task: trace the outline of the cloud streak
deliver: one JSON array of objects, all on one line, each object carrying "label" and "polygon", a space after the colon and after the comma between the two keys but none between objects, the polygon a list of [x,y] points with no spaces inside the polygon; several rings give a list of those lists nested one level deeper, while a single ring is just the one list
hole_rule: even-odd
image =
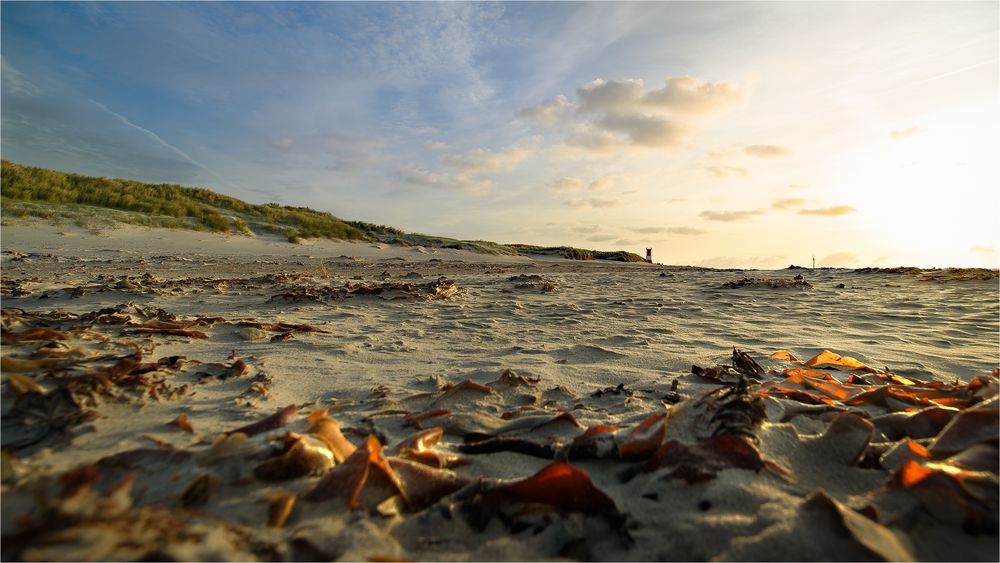
[{"label": "cloud streak", "polygon": [[801,215],[822,216],[841,216],[856,212],[856,209],[850,206],[843,205],[824,208],[804,209],[800,209],[797,213]]},{"label": "cloud streak", "polygon": [[710,221],[727,222],[734,222],[748,220],[764,214],[764,210],[760,209],[755,210],[733,211],[713,211],[709,210],[700,212],[699,216]]},{"label": "cloud streak", "polygon": [[151,131],[133,123],[123,116],[113,111],[104,105],[92,99],[88,101],[105,112],[113,116],[126,126],[142,133],[162,146],[182,158],[182,159],[208,173],[230,188],[236,188],[232,184],[223,177],[200,162],[196,160],[179,148],[167,142],[155,133]]}]

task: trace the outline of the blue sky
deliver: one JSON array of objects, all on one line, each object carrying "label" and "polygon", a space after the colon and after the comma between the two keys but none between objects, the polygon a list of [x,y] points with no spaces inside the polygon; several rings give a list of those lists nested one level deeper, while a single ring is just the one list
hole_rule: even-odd
[{"label": "blue sky", "polygon": [[204,186],[252,201],[302,205],[415,231],[467,238],[633,250],[653,245],[656,259],[671,263],[778,267],[816,257],[825,265],[997,265],[997,232],[992,226],[1000,178],[993,163],[998,142],[998,12],[997,3],[152,3],[2,3],[2,154],[8,160],[84,173]]}]

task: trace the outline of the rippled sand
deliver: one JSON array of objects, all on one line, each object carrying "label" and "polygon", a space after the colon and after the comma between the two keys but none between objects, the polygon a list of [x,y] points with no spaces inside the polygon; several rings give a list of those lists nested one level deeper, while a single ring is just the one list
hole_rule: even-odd
[{"label": "rippled sand", "polygon": [[[34,238],[29,232],[6,230],[3,245],[4,306],[31,312],[65,311],[82,314],[133,301],[137,307],[157,307],[183,318],[214,317],[312,325],[326,333],[294,333],[290,339],[274,341],[237,330],[236,325],[211,329],[206,339],[156,335],[132,338],[143,346],[156,345],[151,358],[178,356],[223,364],[234,352],[267,387],[266,392],[250,395],[242,378],[194,386],[196,394],[174,402],[142,400],[98,401],[94,432],[76,434],[70,446],[54,445],[22,451],[18,473],[54,474],[132,448],[150,448],[149,437],[177,447],[205,448],[214,434],[258,419],[286,405],[345,407],[340,419],[350,440],[360,443],[367,428],[395,441],[407,435],[397,413],[397,426],[382,426],[371,413],[411,409],[403,398],[448,388],[446,382],[491,382],[509,368],[544,389],[560,387],[568,394],[563,408],[585,405],[582,423],[632,425],[660,409],[673,381],[690,377],[692,363],[709,367],[729,361],[734,346],[751,354],[764,368],[785,369],[788,363],[767,356],[784,349],[804,360],[828,348],[877,369],[920,381],[966,382],[991,374],[998,364],[998,284],[995,271],[975,280],[935,271],[869,272],[846,270],[723,271],[651,265],[498,258],[461,252],[377,247],[369,244],[321,244],[305,248],[272,241],[234,242],[183,233],[117,235],[100,239],[78,232]],[[410,518],[395,524],[336,524],[346,544],[326,553],[351,558],[384,555],[400,557],[529,559],[559,555],[537,543],[527,547],[495,535],[489,548],[464,545],[416,547],[426,529]],[[672,538],[672,552],[657,551],[648,530],[634,533],[644,547],[632,551],[624,545],[589,546],[592,551],[562,554],[600,558],[815,558],[811,552],[772,550],[735,543],[722,550],[694,544],[710,540],[683,526],[695,539]],[[309,299],[281,296],[353,284],[404,283],[425,284],[444,275],[462,290],[449,299],[384,299],[368,296]],[[544,465],[536,459],[507,453],[494,460],[483,457],[458,473],[503,478],[525,477]],[[714,486],[743,498],[741,511],[751,509],[768,492],[731,475]],[[747,278],[789,279],[799,273],[812,287],[724,287],[724,282]],[[640,497],[660,485],[614,490],[614,473],[588,465],[594,478],[620,495]],[[825,486],[843,503],[859,493],[836,478]],[[956,538],[974,545],[961,553],[971,558],[993,557],[981,539]],[[164,424],[186,413],[197,431],[189,437]],[[593,392],[621,385],[637,394],[602,399]],[[733,515],[740,537],[764,532]],[[396,543],[382,551],[361,549],[368,543],[387,540],[392,529]],[[886,479],[881,472],[857,477],[868,485]],[[4,513],[23,507],[6,492]],[[670,489],[679,499],[699,503],[689,492]],[[658,509],[638,503],[629,508],[647,515]],[[787,501],[800,504],[808,491],[802,489]],[[372,398],[403,403],[383,403],[373,412]],[[4,390],[5,413],[11,405],[11,393]],[[946,553],[922,546],[921,555]],[[773,440],[765,451],[784,451]],[[252,529],[254,518],[236,517]],[[250,557],[237,549],[225,557]],[[698,395],[685,386],[684,398]]]}]

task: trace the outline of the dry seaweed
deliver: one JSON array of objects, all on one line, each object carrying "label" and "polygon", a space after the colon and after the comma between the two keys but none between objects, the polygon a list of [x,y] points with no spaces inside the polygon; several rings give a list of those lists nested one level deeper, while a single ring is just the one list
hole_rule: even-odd
[{"label": "dry seaweed", "polygon": [[3,416],[3,436],[2,443],[5,448],[21,449],[41,442],[50,436],[58,439],[71,437],[71,429],[98,416],[95,412],[83,409],[64,386],[44,394],[36,391],[30,391],[19,396],[15,399],[8,414]]}]

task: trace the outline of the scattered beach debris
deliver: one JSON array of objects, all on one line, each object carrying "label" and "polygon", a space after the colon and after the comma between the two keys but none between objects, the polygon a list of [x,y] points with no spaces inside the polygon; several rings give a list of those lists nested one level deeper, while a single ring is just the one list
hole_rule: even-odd
[{"label": "scattered beach debris", "polygon": [[[630,373],[572,389],[506,369],[492,380],[477,370],[449,381],[434,372],[408,391],[403,380],[371,380],[355,395],[293,404],[260,349],[288,351],[322,342],[341,326],[312,317],[263,319],[180,315],[138,299],[84,313],[87,300],[73,300],[75,312],[3,307],[3,559],[277,559],[355,556],[343,546],[378,545],[373,554],[416,559],[446,559],[472,553],[488,559],[487,545],[516,542],[525,558],[658,559],[662,534],[682,537],[700,525],[723,538],[716,547],[672,543],[678,557],[709,559],[727,554],[765,553],[766,542],[808,528],[833,558],[935,559],[935,537],[957,538],[962,557],[995,559],[998,528],[998,381],[996,371],[946,383],[874,366],[870,353],[808,349],[756,351],[738,348],[687,373],[671,370],[639,390]],[[276,302],[353,300],[365,309],[384,299],[446,299],[461,293],[452,280],[406,274],[377,278],[385,263],[367,269],[365,279],[326,285],[312,276],[287,273],[240,278],[161,278],[156,275],[111,276],[59,291],[62,298],[93,293],[179,296],[204,293],[211,297],[251,290]],[[89,445],[88,423],[112,408],[138,413],[136,441],[100,455],[75,454],[73,467],[52,468],[59,455]],[[22,308],[60,284],[26,279],[3,284],[4,297],[23,291]],[[192,390],[213,394],[213,410],[223,392],[241,400],[222,416],[191,402]],[[542,276],[521,274],[500,282],[504,289],[545,288]],[[810,287],[806,280],[745,280],[731,286]],[[546,362],[521,373],[574,367]]]},{"label": "scattered beach debris", "polygon": [[738,280],[724,282],[722,286],[728,288],[757,287],[782,288],[811,288],[812,284],[807,281],[800,275],[796,275],[795,277],[790,279],[778,278],[755,278],[745,277]]}]

